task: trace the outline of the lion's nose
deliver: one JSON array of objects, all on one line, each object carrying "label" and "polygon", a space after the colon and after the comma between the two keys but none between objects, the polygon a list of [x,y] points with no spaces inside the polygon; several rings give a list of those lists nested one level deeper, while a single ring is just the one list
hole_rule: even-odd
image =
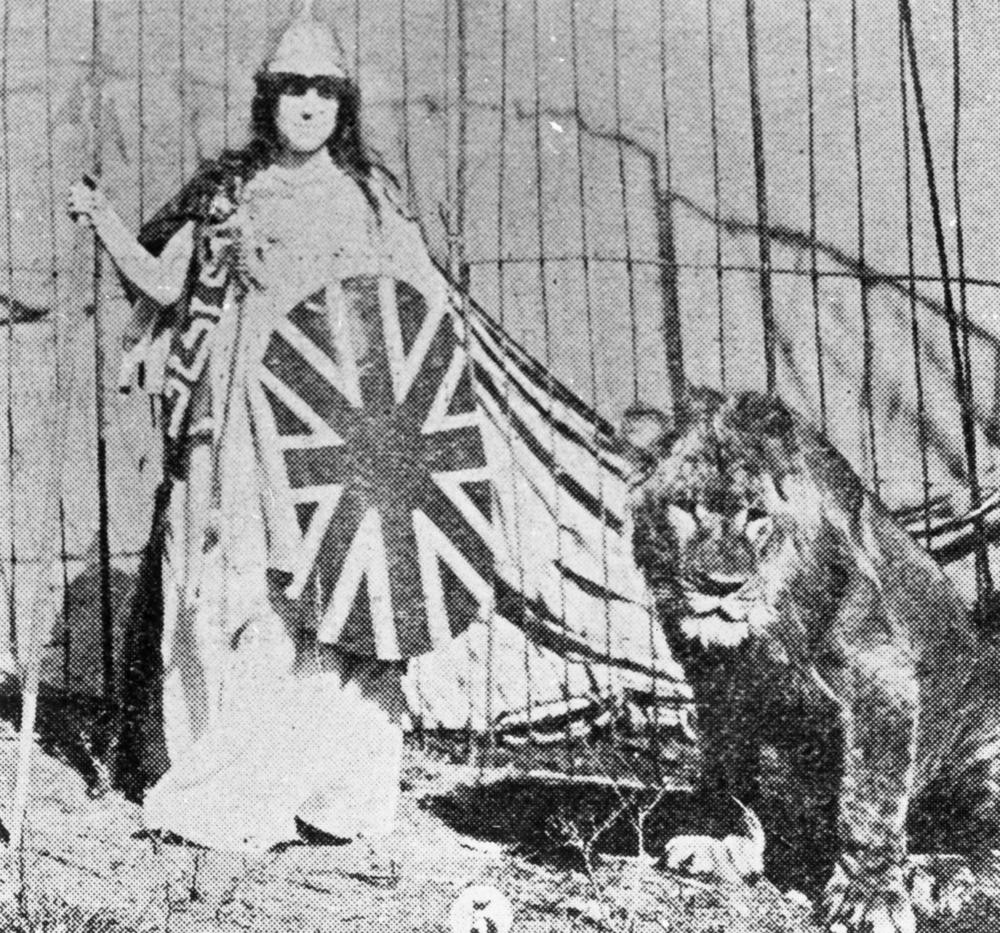
[{"label": "lion's nose", "polygon": [[700,592],[717,597],[726,597],[740,590],[747,581],[747,576],[739,574],[713,573],[697,574],[692,581]]}]

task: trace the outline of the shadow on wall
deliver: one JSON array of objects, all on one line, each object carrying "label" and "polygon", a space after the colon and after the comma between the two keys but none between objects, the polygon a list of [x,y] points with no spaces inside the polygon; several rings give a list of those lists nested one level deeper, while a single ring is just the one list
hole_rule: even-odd
[{"label": "shadow on wall", "polygon": [[[780,393],[820,425],[826,415],[822,391],[829,393],[839,424],[831,424],[838,446],[855,444],[843,422],[844,404],[857,406],[858,388],[864,380],[861,310],[853,287],[865,288],[873,307],[872,404],[880,456],[890,452],[901,436],[916,438],[923,432],[928,451],[939,461],[942,474],[930,481],[962,486],[967,482],[944,303],[926,291],[937,289],[937,267],[928,270],[930,286],[921,278],[911,292],[910,280],[857,257],[834,242],[810,236],[808,232],[779,222],[761,228],[754,217],[739,216],[698,202],[683,192],[683,184],[664,170],[664,155],[635,136],[593,123],[571,108],[548,107],[539,110],[514,100],[506,117],[523,125],[543,121],[574,127],[587,140],[627,152],[642,167],[652,203],[654,262],[658,265],[664,351],[669,385],[674,396],[701,367],[697,344],[708,335],[692,328],[692,303],[700,299],[690,286],[708,267],[687,264],[680,256],[685,225],[704,225],[722,235],[727,243],[747,244],[747,260],[720,271],[735,273],[726,279],[730,319],[756,316],[748,301],[759,303],[754,242],[765,235],[772,245]],[[975,372],[974,419],[981,433],[979,441],[1000,447],[1000,336],[970,320],[968,332]],[[922,406],[916,401],[911,358],[913,354],[909,304],[912,297],[919,322],[918,349],[925,387]],[[794,294],[789,281],[809,283],[808,256],[817,254],[823,286],[817,309],[811,296]],[[814,352],[803,337],[817,326],[813,318],[822,319],[822,352],[826,373],[818,404]],[[409,106],[423,109],[426,120],[441,119],[446,102],[431,94],[409,100]],[[867,476],[876,453],[863,448],[842,450],[862,475]],[[467,110],[499,119],[502,113],[495,104],[471,101]],[[476,175],[493,168],[488,156],[473,160],[468,175],[474,187]],[[749,345],[742,327],[740,334],[731,334],[729,352],[745,353]],[[912,501],[914,482],[900,492],[900,504]],[[744,291],[738,286],[743,279],[754,284]],[[710,317],[710,309],[702,307],[701,318]],[[628,262],[625,247],[617,259]],[[889,477],[898,463],[889,462]]]},{"label": "shadow on wall", "polygon": [[[84,568],[67,583],[63,612],[57,618],[42,661],[42,683],[35,731],[42,750],[78,771],[93,793],[103,793],[114,785],[133,795],[157,778],[165,768],[160,710],[158,705],[160,674],[158,663],[159,625],[162,609],[158,582],[159,552],[148,548],[137,570],[130,572],[112,565],[108,576],[114,655],[114,697],[105,696],[103,653],[103,583],[96,545],[91,547]],[[0,719],[20,726],[21,698],[17,677],[10,676],[0,684]]]},{"label": "shadow on wall", "polygon": [[[109,755],[115,725],[113,708],[105,701],[102,642],[102,577],[96,544],[88,549],[83,569],[68,581],[62,610],[57,618],[42,657],[42,679],[35,730],[38,743],[44,752],[76,770],[93,793],[103,792],[110,786]],[[108,579],[116,664],[120,657],[135,594],[137,575],[112,565]],[[18,679],[10,675],[0,686],[0,718],[20,728],[21,697]]]},{"label": "shadow on wall", "polygon": [[[99,699],[104,695],[102,574],[95,543],[87,550],[87,559],[82,570],[70,579],[66,588],[62,610],[56,620],[42,660],[42,678],[44,683],[73,695],[80,695]],[[108,587],[116,664],[121,655],[121,648],[134,597],[137,575],[113,564],[109,569]]]}]

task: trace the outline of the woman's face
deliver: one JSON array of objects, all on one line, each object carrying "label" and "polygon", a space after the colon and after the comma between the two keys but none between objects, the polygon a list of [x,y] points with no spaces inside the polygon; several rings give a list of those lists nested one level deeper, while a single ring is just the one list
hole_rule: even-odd
[{"label": "woman's face", "polygon": [[301,154],[311,154],[323,147],[336,128],[340,102],[338,96],[326,97],[320,95],[315,87],[310,87],[302,94],[283,93],[279,96],[275,117],[275,123],[282,145],[290,152]]}]

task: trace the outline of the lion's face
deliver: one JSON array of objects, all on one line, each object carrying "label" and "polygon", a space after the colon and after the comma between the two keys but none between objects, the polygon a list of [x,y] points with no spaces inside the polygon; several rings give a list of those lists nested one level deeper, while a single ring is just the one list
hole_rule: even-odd
[{"label": "lion's face", "polygon": [[818,503],[805,484],[788,470],[775,471],[773,442],[761,442],[729,427],[727,407],[723,406],[695,422],[663,449],[634,490],[634,549],[637,560],[658,599],[670,603],[683,635],[708,645],[733,646],[766,629],[774,615],[776,602],[801,564],[802,545],[817,523]]}]

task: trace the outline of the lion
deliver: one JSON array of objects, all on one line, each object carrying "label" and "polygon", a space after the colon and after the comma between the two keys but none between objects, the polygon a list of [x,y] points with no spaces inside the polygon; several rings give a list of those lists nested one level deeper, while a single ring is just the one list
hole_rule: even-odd
[{"label": "lion", "polygon": [[826,439],[779,399],[751,392],[727,398],[710,390],[692,390],[676,422],[651,409],[630,409],[623,428],[638,465],[631,506],[634,558],[647,579],[674,655],[685,668],[697,705],[703,752],[703,790],[722,808],[734,798],[753,806],[760,802],[765,777],[777,774],[786,811],[800,801],[811,802],[814,813],[788,817],[767,829],[786,841],[803,818],[793,858],[807,866],[818,853],[829,853],[820,910],[830,930],[913,932],[915,920],[907,886],[908,835],[915,832],[968,857],[970,865],[984,864],[997,842],[1000,819],[1000,668],[996,651],[979,635],[969,611],[937,563],[902,530]]}]

